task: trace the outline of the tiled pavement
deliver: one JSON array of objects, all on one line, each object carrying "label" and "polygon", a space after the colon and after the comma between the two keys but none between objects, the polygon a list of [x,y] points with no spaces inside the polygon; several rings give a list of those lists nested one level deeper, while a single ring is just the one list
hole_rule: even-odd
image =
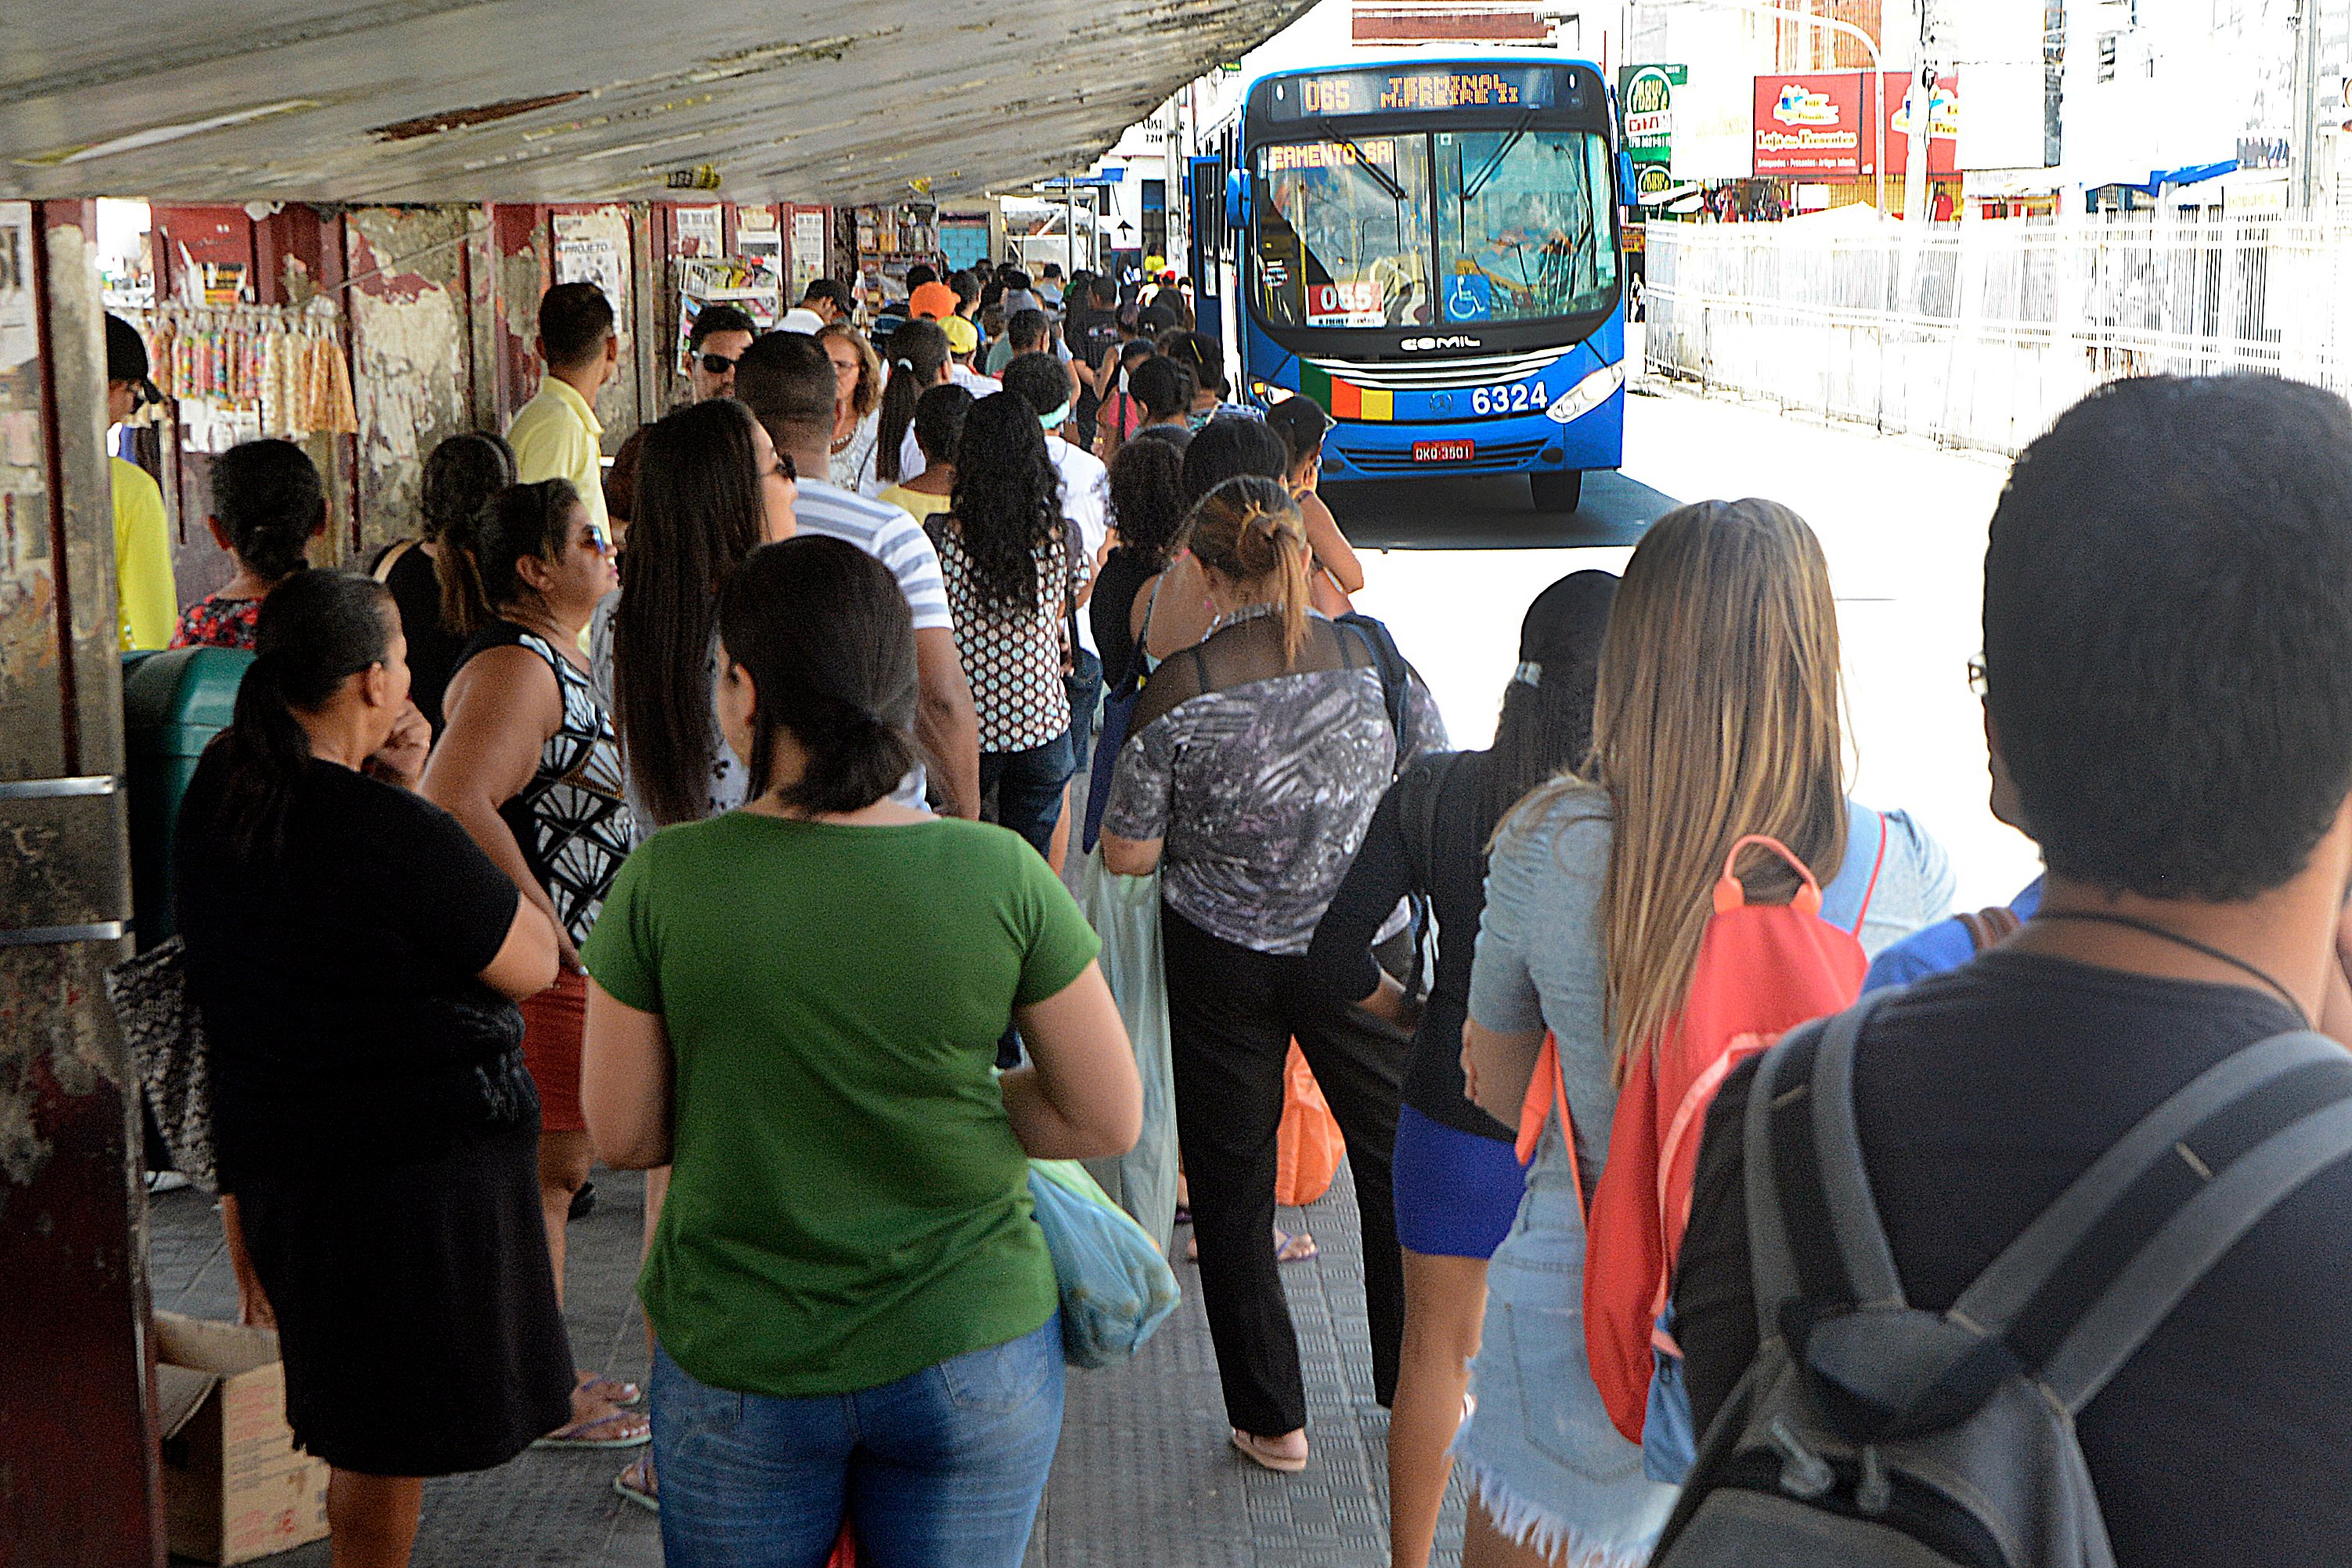
[{"label": "tiled pavement", "polygon": [[[1323,1249],[1318,1260],[1283,1270],[1304,1357],[1314,1458],[1304,1476],[1280,1478],[1244,1464],[1228,1448],[1195,1269],[1178,1265],[1187,1300],[1137,1360],[1122,1369],[1071,1373],[1061,1449],[1030,1552],[1030,1568],[1370,1568],[1385,1563],[1385,1414],[1372,1402],[1352,1193],[1344,1169],[1331,1194],[1310,1210],[1284,1214],[1286,1228],[1307,1224]],[[649,1568],[662,1561],[655,1519],[613,1494],[609,1483],[626,1455],[530,1452],[495,1472],[430,1482],[415,1568]],[[567,1319],[581,1362],[642,1382],[646,1359],[633,1287],[643,1186],[636,1175],[598,1171],[595,1212],[572,1228]],[[212,1199],[190,1189],[156,1197],[151,1207],[153,1292],[157,1306],[217,1318],[234,1315],[235,1293]],[[1459,1558],[1459,1486],[1441,1527],[1438,1563],[1448,1568]],[[286,1568],[329,1568],[323,1542],[270,1561]]]}]

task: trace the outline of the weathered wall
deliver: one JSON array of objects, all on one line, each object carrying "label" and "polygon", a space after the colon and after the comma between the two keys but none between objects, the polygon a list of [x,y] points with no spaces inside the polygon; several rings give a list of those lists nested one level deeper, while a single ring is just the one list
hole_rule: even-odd
[{"label": "weathered wall", "polygon": [[473,427],[475,403],[467,268],[468,237],[488,220],[477,208],[362,208],[344,215],[353,392],[360,425],[356,468],[362,561],[384,542],[416,534],[422,462],[442,438]]}]

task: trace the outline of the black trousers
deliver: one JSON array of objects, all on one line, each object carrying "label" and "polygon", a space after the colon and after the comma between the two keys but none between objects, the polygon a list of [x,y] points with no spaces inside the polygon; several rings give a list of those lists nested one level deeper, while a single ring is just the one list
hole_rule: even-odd
[{"label": "black trousers", "polygon": [[1230,1423],[1246,1433],[1273,1437],[1305,1426],[1306,1409],[1299,1354],[1271,1237],[1287,1045],[1296,1037],[1343,1132],[1360,1217],[1367,1315],[1376,1395],[1384,1407],[1394,1398],[1403,1315],[1402,1261],[1395,1230],[1391,1167],[1408,1037],[1313,984],[1303,958],[1263,953],[1223,940],[1163,905],[1162,926],[1177,1118],[1199,1250],[1202,1292]]}]

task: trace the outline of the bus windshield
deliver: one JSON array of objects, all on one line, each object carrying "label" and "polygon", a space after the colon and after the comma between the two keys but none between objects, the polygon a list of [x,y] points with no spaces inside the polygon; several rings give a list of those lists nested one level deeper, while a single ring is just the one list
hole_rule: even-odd
[{"label": "bus windshield", "polygon": [[1294,327],[1386,327],[1428,323],[1432,318],[1429,157],[1426,137],[1414,135],[1276,144],[1258,149],[1255,277],[1259,306],[1269,322]]},{"label": "bus windshield", "polygon": [[1608,228],[1612,188],[1609,154],[1603,137],[1585,131],[1521,130],[1434,132],[1435,220],[1444,318],[1447,322],[1525,321],[1600,311],[1609,307],[1617,281],[1617,261]]},{"label": "bus windshield", "polygon": [[1390,328],[1479,322],[1527,322],[1603,312],[1612,303],[1619,276],[1609,208],[1613,188],[1606,138],[1589,131],[1517,127],[1265,144],[1255,151],[1252,293],[1264,320],[1276,328]]}]

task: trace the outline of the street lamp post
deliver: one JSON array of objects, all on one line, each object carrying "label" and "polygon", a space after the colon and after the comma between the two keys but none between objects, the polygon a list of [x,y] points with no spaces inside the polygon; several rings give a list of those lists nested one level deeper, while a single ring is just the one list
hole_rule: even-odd
[{"label": "street lamp post", "polygon": [[[1733,9],[1761,15],[1854,38],[1867,50],[1872,63],[1874,123],[1871,141],[1873,144],[1875,210],[1883,216],[1885,211],[1885,144],[1887,121],[1884,94],[1885,76],[1879,42],[1859,26],[1838,18],[1821,16],[1758,0],[1679,0],[1680,4]],[[1652,4],[1649,9],[1667,9]]]}]

